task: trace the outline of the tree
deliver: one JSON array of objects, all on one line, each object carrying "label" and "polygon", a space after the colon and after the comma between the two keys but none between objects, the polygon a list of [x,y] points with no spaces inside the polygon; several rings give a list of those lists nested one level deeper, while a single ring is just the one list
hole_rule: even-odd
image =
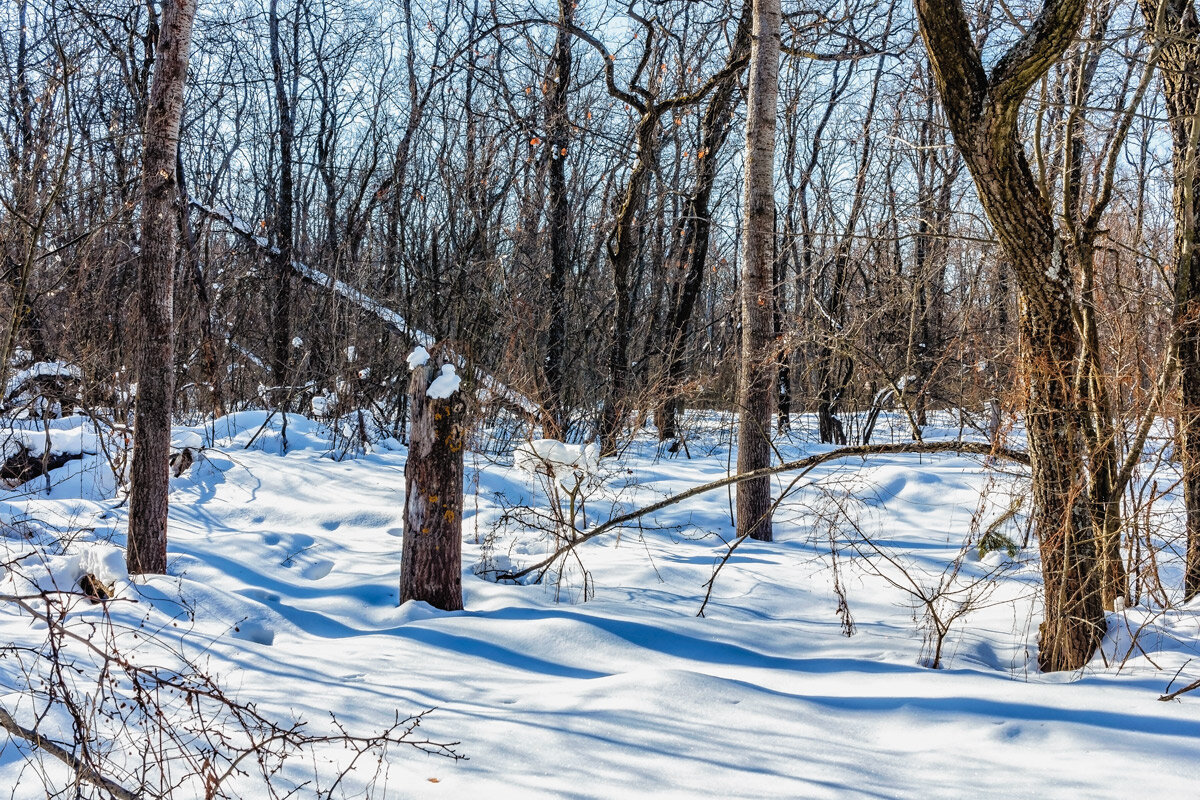
[{"label": "tree", "polygon": [[1193,0],[1139,0],[1147,25],[1147,37],[1162,47],[1159,65],[1172,140],[1174,240],[1174,301],[1173,305],[1174,355],[1178,364],[1182,393],[1180,416],[1181,454],[1186,515],[1187,549],[1183,596],[1187,601],[1200,594],[1200,256],[1197,252],[1197,221],[1200,217],[1200,192],[1196,192],[1200,174],[1200,23]]},{"label": "tree", "polygon": [[[777,370],[771,350],[773,293],[775,214],[774,191],[774,156],[779,63],[781,11],[779,0],[754,0],[748,93],[745,168],[745,215],[742,264],[742,347],[739,388],[738,473],[747,473],[770,466],[771,452],[772,380]],[[737,484],[737,533],[765,541],[772,540],[770,478],[766,476]]]},{"label": "tree", "polygon": [[[293,96],[287,84],[283,61],[278,0],[269,0],[269,38],[279,153],[279,180],[273,229],[275,249],[272,256],[273,276],[271,312],[270,366],[278,397],[286,399],[290,360],[291,264],[293,259],[295,207],[294,168],[295,120]],[[295,11],[292,38],[293,47],[298,47],[299,12]]]},{"label": "tree", "polygon": [[134,453],[132,465],[127,558],[130,573],[166,573],[170,438],[174,388],[173,303],[173,279],[178,249],[177,156],[192,28],[196,11],[196,0],[169,0],[164,4],[146,124],[142,165],[142,195],[139,272],[140,331]]},{"label": "tree", "polygon": [[678,438],[677,418],[683,403],[679,390],[687,368],[686,353],[693,315],[700,296],[708,261],[709,241],[713,215],[710,203],[718,172],[719,154],[730,132],[741,76],[749,57],[752,0],[745,0],[726,63],[742,65],[739,70],[730,74],[717,86],[704,111],[699,133],[697,176],[677,229],[676,261],[683,275],[674,290],[662,339],[666,372],[666,395],[656,415],[660,441]]},{"label": "tree", "polygon": [[1083,410],[1074,376],[1082,345],[1075,319],[1075,289],[1068,243],[1056,230],[1050,201],[1034,179],[1021,141],[1018,112],[1028,90],[1061,56],[1080,27],[1087,4],[1085,0],[1052,0],[987,74],[960,0],[915,0],[919,24],[951,132],[977,187],[978,196],[1018,282],[1022,302],[1019,321],[1021,337],[1020,365],[1025,387],[1026,426],[1032,462],[1033,514],[1042,560],[1045,608],[1039,636],[1039,666],[1047,671],[1081,668],[1095,651],[1105,632],[1098,566],[1098,548],[1087,501]]},{"label": "tree", "polygon": [[[719,71],[693,91],[684,90],[667,97],[661,97],[661,79],[653,70],[647,75],[656,36],[667,36],[657,19],[648,19],[633,13],[631,7],[630,16],[640,24],[645,35],[644,49],[626,89],[618,86],[615,79],[614,57],[600,40],[578,27],[572,27],[572,32],[603,56],[605,85],[610,96],[631,108],[637,115],[635,130],[635,160],[614,208],[614,224],[606,240],[606,253],[613,279],[613,315],[611,343],[608,353],[608,389],[598,428],[603,455],[614,455],[617,451],[617,438],[623,427],[627,411],[630,377],[629,353],[635,322],[639,283],[635,268],[642,249],[642,230],[645,226],[638,218],[646,203],[648,186],[657,166],[661,120],[669,113],[681,111],[700,102],[713,90],[742,69],[741,59],[730,57]],[[778,33],[776,29],[776,54],[778,50]]]},{"label": "tree", "polygon": [[559,23],[553,55],[553,77],[547,98],[545,114],[548,163],[547,211],[550,254],[550,269],[546,284],[546,297],[550,319],[546,338],[544,372],[544,433],[549,438],[562,439],[565,429],[563,399],[566,344],[567,334],[566,281],[570,271],[570,257],[571,217],[567,190],[566,167],[571,131],[568,103],[573,63],[572,50],[575,3],[571,0],[558,0]]}]

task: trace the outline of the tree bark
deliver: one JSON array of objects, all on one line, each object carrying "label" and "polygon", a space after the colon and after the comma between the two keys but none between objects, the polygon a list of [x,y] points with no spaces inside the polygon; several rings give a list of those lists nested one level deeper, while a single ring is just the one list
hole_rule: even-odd
[{"label": "tree bark", "polygon": [[196,10],[195,0],[171,0],[164,4],[146,126],[142,164],[142,197],[139,272],[140,341],[127,553],[127,569],[132,573],[166,573],[170,439],[174,382],[172,301],[174,273],[178,252],[177,153],[191,36]]},{"label": "tree bark", "polygon": [[575,3],[571,0],[559,0],[559,26],[553,58],[555,80],[547,98],[546,127],[549,150],[547,209],[550,251],[550,271],[546,286],[546,295],[549,319],[544,367],[543,432],[547,438],[562,439],[565,428],[563,401],[567,326],[565,293],[570,267],[571,218],[567,195],[566,166],[571,130],[568,102],[572,70],[572,35],[569,28],[573,25]]},{"label": "tree bark", "polygon": [[278,9],[278,0],[271,0],[269,8],[269,41],[278,129],[277,130],[280,162],[279,190],[274,227],[275,249],[272,255],[271,340],[270,369],[281,400],[288,396],[286,389],[290,356],[291,265],[293,259],[295,206],[294,176],[293,172],[295,128],[294,117],[283,66]]},{"label": "tree bark", "polygon": [[[775,216],[774,191],[774,161],[781,13],[779,0],[754,0],[745,157],[745,200],[746,216],[743,238],[742,275],[742,350],[739,388],[738,473],[748,473],[770,465],[773,398],[772,385],[777,369],[771,347],[773,294],[772,290]],[[764,541],[772,540],[770,479],[766,476],[737,484],[737,534]]]},{"label": "tree bark", "polygon": [[632,273],[640,242],[640,230],[635,219],[642,206],[656,156],[658,122],[663,112],[652,105],[639,119],[636,132],[636,160],[631,171],[623,198],[616,214],[616,222],[607,242],[608,260],[612,270],[614,309],[608,364],[609,381],[608,392],[601,415],[599,434],[603,455],[610,456],[617,452],[617,442],[627,414],[629,374],[629,349],[633,331],[636,291]]},{"label": "tree bark", "polygon": [[428,389],[436,373],[438,360],[431,359],[428,364],[413,370],[409,390],[410,421],[408,457],[405,468],[406,485],[401,573],[399,591],[400,603],[417,599],[443,610],[463,609],[461,567],[464,450],[466,435],[464,426],[465,406],[460,390],[443,399],[429,397]]},{"label": "tree bark", "polygon": [[752,0],[745,0],[727,65],[742,65],[718,85],[705,109],[701,124],[696,183],[687,200],[678,238],[679,265],[687,271],[674,293],[665,331],[666,396],[655,417],[660,441],[675,440],[679,437],[677,420],[683,404],[678,391],[687,370],[686,354],[693,313],[702,289],[707,263],[712,216],[710,201],[716,180],[720,151],[728,137],[741,76],[748,59],[750,47]]},{"label": "tree bark", "polygon": [[1200,167],[1200,23],[1193,0],[1140,0],[1149,38],[1162,46],[1159,64],[1172,138],[1175,285],[1174,290],[1173,321],[1182,397],[1179,423],[1186,518],[1187,550],[1184,583],[1185,602],[1200,595],[1200,258],[1197,254],[1197,221],[1200,217],[1200,192],[1196,191]]},{"label": "tree bark", "polygon": [[1026,390],[1026,423],[1032,466],[1033,518],[1039,541],[1044,584],[1045,616],[1039,632],[1039,666],[1046,671],[1077,669],[1085,665],[1104,637],[1105,621],[1100,590],[1098,549],[1086,496],[1084,420],[1074,378],[1081,342],[1074,318],[1074,287],[1066,245],[1055,230],[1053,212],[1033,178],[1019,135],[1018,114],[1027,90],[1060,58],[1082,23],[1086,0],[1049,1],[1033,23],[987,75],[959,0],[915,0],[918,19],[952,134],[974,179],[982,205],[1013,268],[1020,291],[1020,364]]}]

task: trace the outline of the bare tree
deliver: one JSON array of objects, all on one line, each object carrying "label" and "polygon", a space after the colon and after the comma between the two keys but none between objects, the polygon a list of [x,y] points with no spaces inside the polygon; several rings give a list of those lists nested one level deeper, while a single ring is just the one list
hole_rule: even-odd
[{"label": "bare tree", "polygon": [[545,110],[548,166],[547,208],[550,260],[549,274],[546,283],[549,323],[546,338],[544,372],[545,394],[544,432],[550,438],[562,439],[565,428],[563,401],[567,329],[566,306],[566,283],[570,270],[571,217],[567,191],[566,164],[570,150],[571,130],[568,102],[573,66],[571,27],[574,23],[575,3],[571,0],[558,0],[559,23],[552,60],[553,76]]},{"label": "bare tree", "polygon": [[127,560],[130,573],[166,573],[170,441],[174,391],[173,286],[178,247],[178,210],[177,155],[192,28],[196,12],[196,0],[175,0],[164,5],[147,116],[142,166],[142,196],[139,270],[140,332],[134,454],[132,465]]},{"label": "bare tree", "polygon": [[[275,249],[272,255],[273,279],[271,294],[270,364],[273,379],[281,397],[285,396],[290,362],[291,268],[295,238],[294,230],[295,214],[294,163],[295,128],[294,93],[289,86],[285,69],[278,0],[270,0],[268,15],[270,54],[275,106],[279,162],[278,194],[275,201],[273,233]],[[299,11],[293,10],[292,47],[298,46]]]},{"label": "bare tree", "polygon": [[[771,351],[775,228],[774,175],[781,13],[779,0],[754,0],[746,138],[745,177],[745,213],[742,265],[742,348],[738,403],[739,412],[737,472],[744,474],[770,466],[773,399],[772,386],[776,371],[775,359]],[[765,541],[772,540],[770,478],[765,476],[737,485],[737,534]]]},{"label": "bare tree", "polygon": [[[678,436],[677,419],[683,400],[678,393],[687,369],[686,352],[696,306],[701,294],[707,265],[712,221],[711,199],[718,174],[719,154],[732,129],[732,118],[737,100],[742,70],[729,73],[714,91],[703,114],[697,147],[697,176],[678,224],[674,256],[684,274],[674,290],[663,336],[667,385],[666,395],[656,417],[660,440],[674,439]],[[728,58],[728,64],[748,64],[753,0],[745,0]]]},{"label": "bare tree", "polygon": [[1063,53],[1080,27],[1087,4],[1082,0],[1050,2],[987,74],[960,0],[916,0],[920,26],[951,131],[976,184],[979,197],[1017,279],[1021,294],[1021,368],[1026,387],[1026,421],[1033,464],[1033,514],[1040,545],[1044,585],[1045,615],[1039,634],[1039,666],[1048,671],[1082,668],[1098,647],[1106,627],[1101,599],[1097,548],[1086,492],[1084,422],[1074,374],[1081,347],[1074,306],[1075,289],[1067,243],[1056,231],[1049,198],[1040,190],[1030,170],[1021,138],[1018,112],[1027,92]]},{"label": "bare tree", "polygon": [[1187,601],[1200,594],[1200,256],[1197,231],[1200,218],[1200,108],[1200,23],[1193,0],[1139,0],[1147,25],[1147,36],[1162,49],[1159,65],[1172,140],[1174,235],[1174,297],[1175,357],[1178,363],[1182,393],[1180,420],[1187,543],[1184,596]]}]

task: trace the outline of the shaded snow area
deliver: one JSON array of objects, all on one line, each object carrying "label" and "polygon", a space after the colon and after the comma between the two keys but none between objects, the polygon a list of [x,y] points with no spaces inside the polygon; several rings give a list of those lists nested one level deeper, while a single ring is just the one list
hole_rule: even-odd
[{"label": "shaded snow area", "polygon": [[[405,450],[395,440],[353,460],[334,460],[328,430],[298,416],[287,419],[287,455],[281,455],[279,420],[248,412],[175,433],[177,441],[204,442],[189,472],[172,480],[169,575],[127,580],[110,547],[124,547],[127,508],[120,497],[57,488],[51,496],[13,491],[0,496],[5,556],[4,594],[61,587],[89,569],[114,587],[108,613],[142,635],[119,640],[140,660],[167,663],[155,647],[187,655],[230,693],[276,721],[306,720],[310,734],[333,731],[330,713],[349,731],[366,733],[431,707],[418,732],[436,742],[461,742],[462,762],[392,746],[381,774],[372,755],[334,788],[330,770],[351,758],[340,745],[288,761],[272,780],[274,793],[392,798],[732,798],[1195,797],[1200,743],[1200,691],[1159,703],[1158,695],[1200,678],[1200,605],[1111,612],[1104,649],[1081,674],[1036,673],[1039,577],[1035,546],[1023,547],[1028,509],[1015,501],[1028,493],[1020,468],[955,455],[891,456],[826,464],[797,481],[775,516],[775,543],[741,543],[715,580],[703,618],[697,616],[714,569],[731,537],[731,491],[717,490],[660,510],[635,527],[590,541],[541,584],[495,583],[487,577],[536,563],[572,534],[570,514],[547,507],[571,489],[578,530],[729,473],[732,420],[715,415],[689,419],[691,459],[666,457],[650,437],[638,438],[623,457],[595,462],[583,448],[527,447],[514,468],[512,451],[467,453],[463,577],[466,611],[445,614],[422,604],[396,605],[403,526]],[[19,798],[45,798],[44,781],[67,781],[54,760],[8,741],[0,752],[0,785]],[[1171,602],[1181,584],[1178,498],[1159,498],[1148,531]],[[0,702],[25,724],[34,724],[19,659],[0,658]],[[46,631],[11,603],[0,604],[0,642],[38,646]],[[973,609],[952,622],[935,671],[935,637],[921,595],[943,616],[967,603]],[[557,488],[540,464],[549,456],[555,467],[598,469],[602,479]],[[822,447],[799,435],[778,440],[784,459],[821,451]],[[269,796],[252,771],[226,791],[243,799]],[[81,601],[70,612],[81,633],[103,612]],[[875,441],[906,438],[902,420],[881,419]],[[980,555],[977,542],[989,531],[1014,545]],[[40,723],[66,737],[70,720],[53,714]],[[783,474],[774,481],[775,497],[797,477]],[[932,440],[958,434],[950,427],[926,430]]]}]

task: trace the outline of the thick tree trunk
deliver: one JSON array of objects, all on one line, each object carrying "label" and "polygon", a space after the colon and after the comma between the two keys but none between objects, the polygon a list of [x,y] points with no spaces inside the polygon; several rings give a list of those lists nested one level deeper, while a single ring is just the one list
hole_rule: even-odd
[{"label": "thick tree trunk", "polygon": [[1075,320],[1074,289],[1069,256],[1054,228],[1054,216],[1033,177],[1019,138],[1018,115],[1025,94],[1062,54],[1081,25],[1086,3],[1082,0],[1065,0],[1045,5],[1035,22],[987,74],[975,44],[960,0],[916,0],[918,19],[951,131],[976,184],[980,200],[1015,273],[1020,290],[1021,371],[1026,390],[1026,425],[1032,464],[1033,518],[1039,541],[1044,584],[1045,614],[1039,637],[1039,666],[1046,671],[1077,669],[1085,665],[1102,640],[1106,627],[1100,592],[1099,557],[1086,490],[1084,422],[1075,376],[1082,341]]},{"label": "thick tree trunk", "polygon": [[429,364],[413,369],[409,391],[410,420],[408,457],[405,468],[406,488],[404,515],[404,531],[399,595],[400,601],[419,600],[444,610],[463,609],[461,566],[464,451],[466,439],[464,426],[465,408],[462,392],[456,391],[444,399],[430,397],[427,392],[436,373],[437,360],[431,359]]},{"label": "thick tree trunk", "polygon": [[177,178],[177,153],[192,28],[196,10],[195,0],[173,0],[164,4],[143,150],[139,277],[140,342],[127,553],[127,566],[131,573],[166,573],[170,440],[174,381],[172,297],[178,245]]},{"label": "thick tree trunk", "polygon": [[1182,401],[1179,421],[1187,538],[1187,551],[1184,584],[1185,601],[1200,595],[1200,257],[1197,253],[1197,221],[1200,217],[1200,191],[1196,191],[1200,170],[1200,22],[1193,0],[1141,0],[1140,4],[1148,26],[1147,35],[1153,43],[1162,42],[1159,66],[1172,136],[1174,185],[1173,193],[1175,278],[1173,319]]},{"label": "thick tree trunk", "polygon": [[[1044,585],[1045,611],[1039,639],[1039,666],[1046,671],[1077,669],[1087,662],[1103,637],[1105,629],[1099,564],[1101,560],[1087,497],[1081,400],[1073,389],[1073,373],[1079,352],[1079,335],[1068,306],[1058,305],[1042,309],[1031,303],[1023,294],[1021,320],[1021,367],[1026,385],[1026,425],[1032,466],[1034,527],[1038,534]],[[1060,256],[1045,266],[1066,270]],[[1056,242],[1051,253],[1061,253]]]},{"label": "thick tree trunk", "polygon": [[[770,465],[773,398],[772,386],[777,368],[772,347],[773,266],[775,213],[774,192],[774,161],[781,13],[779,0],[755,0],[749,73],[745,168],[745,216],[742,265],[742,349],[739,390],[738,473],[747,473]],[[772,540],[770,479],[765,477],[737,484],[737,534],[765,541]]]}]

